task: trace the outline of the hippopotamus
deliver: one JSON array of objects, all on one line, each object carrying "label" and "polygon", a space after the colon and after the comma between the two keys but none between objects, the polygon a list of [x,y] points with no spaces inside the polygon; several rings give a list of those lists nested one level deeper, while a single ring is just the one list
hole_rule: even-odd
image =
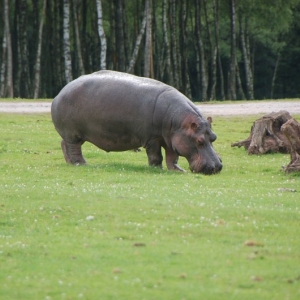
[{"label": "hippopotamus", "polygon": [[146,150],[149,165],[161,167],[163,159],[161,148],[165,148],[165,156],[167,168],[171,170],[185,171],[177,163],[180,156],[186,157],[192,172],[207,174],[213,174],[221,171],[222,165],[220,158],[211,144],[216,140],[216,134],[212,131],[210,123],[206,120],[197,107],[186,97],[176,89],[157,80],[114,71],[104,70],[87,75],[83,75],[67,84],[53,100],[51,108],[52,120],[57,131],[62,138],[61,146],[66,162],[77,165],[85,164],[86,162],[82,154],[81,145],[87,141],[108,152],[113,151],[123,151],[136,149],[143,146]]}]

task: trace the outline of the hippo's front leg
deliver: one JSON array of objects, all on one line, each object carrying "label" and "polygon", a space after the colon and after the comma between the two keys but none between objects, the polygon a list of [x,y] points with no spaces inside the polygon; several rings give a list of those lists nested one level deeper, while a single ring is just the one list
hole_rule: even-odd
[{"label": "hippo's front leg", "polygon": [[183,169],[177,164],[179,156],[178,155],[174,150],[168,147],[165,147],[166,159],[167,168],[170,170],[175,170],[183,172],[185,172],[185,170]]},{"label": "hippo's front leg", "polygon": [[82,152],[81,147],[83,143],[81,142],[76,144],[72,144],[68,143],[64,140],[62,140],[61,144],[62,152],[63,150],[64,157],[67,163],[78,165],[86,164],[86,162],[82,155]]}]

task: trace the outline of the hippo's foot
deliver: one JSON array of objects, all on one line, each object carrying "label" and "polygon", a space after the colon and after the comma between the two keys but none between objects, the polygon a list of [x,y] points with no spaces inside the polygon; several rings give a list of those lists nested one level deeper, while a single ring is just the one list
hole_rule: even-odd
[{"label": "hippo's foot", "polygon": [[152,156],[148,156],[148,162],[149,166],[161,168],[163,168],[162,163],[163,158]]},{"label": "hippo's foot", "polygon": [[161,148],[160,144],[156,141],[152,141],[148,143],[146,147],[146,151],[148,158],[148,162],[149,166],[152,166],[162,168],[162,164],[163,158],[161,152]]},{"label": "hippo's foot", "polygon": [[185,173],[187,172],[178,165],[179,164],[174,164],[172,169],[171,167],[171,171],[172,170],[183,172]]},{"label": "hippo's foot", "polygon": [[72,144],[65,142],[67,141],[62,140],[61,145],[61,146],[66,162],[72,164],[77,165],[81,165],[86,164],[86,162],[82,155],[81,147],[83,143],[81,142],[77,144]]}]

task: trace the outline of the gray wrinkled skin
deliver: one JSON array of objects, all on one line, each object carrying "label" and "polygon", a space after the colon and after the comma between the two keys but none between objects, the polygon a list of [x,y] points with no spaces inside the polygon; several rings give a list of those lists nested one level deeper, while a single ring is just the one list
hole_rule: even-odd
[{"label": "gray wrinkled skin", "polygon": [[216,139],[216,135],[212,132],[210,124],[201,114],[197,107],[181,93],[175,89],[158,81],[150,79],[113,71],[101,71],[82,76],[66,85],[53,101],[51,109],[52,119],[56,129],[63,139],[61,145],[66,162],[73,164],[84,164],[85,160],[82,155],[81,147],[83,143],[87,141],[106,151],[124,151],[144,147],[147,153],[149,165],[162,167],[163,157],[160,149],[165,148],[166,163],[169,170],[183,170],[177,165],[178,157],[183,156],[188,160],[191,170],[198,173],[213,174],[221,171],[222,165],[219,157],[212,147],[212,142]]}]

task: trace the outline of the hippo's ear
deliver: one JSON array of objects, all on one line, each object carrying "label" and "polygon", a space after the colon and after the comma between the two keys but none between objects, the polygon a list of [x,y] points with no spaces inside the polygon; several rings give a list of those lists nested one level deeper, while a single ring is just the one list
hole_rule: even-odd
[{"label": "hippo's ear", "polygon": [[212,126],[212,121],[213,123],[212,117],[208,116],[210,117],[207,117],[207,120],[211,129]]}]

